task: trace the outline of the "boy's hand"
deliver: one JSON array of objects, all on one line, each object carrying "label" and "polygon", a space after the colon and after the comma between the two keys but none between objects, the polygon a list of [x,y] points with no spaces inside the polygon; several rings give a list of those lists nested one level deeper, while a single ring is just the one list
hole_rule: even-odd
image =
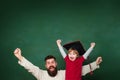
[{"label": "boy's hand", "polygon": [[61,40],[59,39],[55,42],[57,42],[57,44],[61,44]]},{"label": "boy's hand", "polygon": [[94,47],[95,46],[95,42],[92,42],[91,45],[91,47]]}]

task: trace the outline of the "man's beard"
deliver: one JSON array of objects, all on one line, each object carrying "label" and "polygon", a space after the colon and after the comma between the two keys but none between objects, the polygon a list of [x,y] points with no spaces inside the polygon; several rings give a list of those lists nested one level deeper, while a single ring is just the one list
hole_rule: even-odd
[{"label": "man's beard", "polygon": [[50,69],[47,69],[48,74],[52,77],[55,77],[57,74],[57,67],[51,66],[48,68],[54,68],[54,71],[50,71]]}]

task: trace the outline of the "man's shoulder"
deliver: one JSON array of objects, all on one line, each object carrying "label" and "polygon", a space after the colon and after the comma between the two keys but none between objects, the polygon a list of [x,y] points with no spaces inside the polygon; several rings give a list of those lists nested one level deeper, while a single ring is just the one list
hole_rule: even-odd
[{"label": "man's shoulder", "polygon": [[64,70],[58,70],[59,73],[64,73],[66,71]]}]

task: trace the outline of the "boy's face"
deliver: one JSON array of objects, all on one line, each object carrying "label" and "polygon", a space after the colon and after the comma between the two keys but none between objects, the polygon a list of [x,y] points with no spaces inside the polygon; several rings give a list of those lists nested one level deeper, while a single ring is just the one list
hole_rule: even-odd
[{"label": "boy's face", "polygon": [[74,50],[73,50],[69,52],[68,55],[68,56],[71,61],[75,61],[75,60],[78,56],[75,52]]}]

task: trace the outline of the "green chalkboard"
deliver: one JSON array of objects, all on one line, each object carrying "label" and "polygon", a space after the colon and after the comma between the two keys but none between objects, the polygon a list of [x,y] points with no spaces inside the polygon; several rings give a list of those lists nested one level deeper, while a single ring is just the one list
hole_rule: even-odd
[{"label": "green chalkboard", "polygon": [[120,59],[120,49],[119,51],[120,45],[120,36],[119,38],[120,30],[120,9],[119,1],[117,0],[102,0],[98,1],[94,0],[73,0],[66,1],[62,0],[58,1],[50,1],[52,0],[44,1],[35,1],[31,0],[27,1],[14,1],[8,0],[0,3],[1,10],[0,11],[0,55],[0,74],[1,80],[37,80],[22,67],[18,64],[18,60],[17,59],[13,54],[14,49],[18,47],[22,49],[22,55],[25,57],[34,64],[38,66],[43,69],[45,69],[44,64],[44,57],[50,54],[54,55],[57,59],[58,63],[58,69],[65,69],[65,65],[60,65],[65,63],[57,47],[56,42],[57,39],[61,39],[63,44],[67,42],[78,40],[82,40],[81,41],[86,49],[88,49],[90,44],[92,41],[96,42],[96,46],[94,50],[90,55],[90,59],[89,62],[95,61],[98,56],[102,56],[103,58],[103,62],[98,70],[94,71],[94,73],[91,77],[89,74],[84,77],[83,76],[83,80],[118,80],[119,78],[120,67],[119,63]]}]

